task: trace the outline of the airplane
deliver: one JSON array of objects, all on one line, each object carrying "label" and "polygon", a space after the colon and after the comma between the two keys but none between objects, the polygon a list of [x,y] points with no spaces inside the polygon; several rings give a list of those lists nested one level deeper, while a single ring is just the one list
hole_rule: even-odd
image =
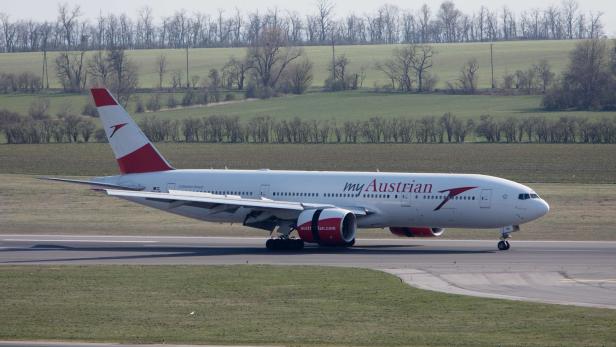
[{"label": "airplane", "polygon": [[497,247],[501,251],[509,250],[511,233],[518,231],[520,225],[537,219],[549,213],[549,205],[532,189],[524,185],[498,177],[474,174],[309,171],[202,169],[175,169],[159,152],[125,110],[106,88],[92,88],[91,92],[104,129],[122,174],[83,180],[45,177],[51,180],[91,185],[109,195],[175,214],[209,222],[240,223],[245,226],[265,230],[271,234],[265,245],[270,250],[300,250],[306,242],[321,246],[348,247],[354,246],[357,228],[389,228],[390,232],[400,237],[440,237],[446,228],[466,228],[497,229],[501,232]]}]

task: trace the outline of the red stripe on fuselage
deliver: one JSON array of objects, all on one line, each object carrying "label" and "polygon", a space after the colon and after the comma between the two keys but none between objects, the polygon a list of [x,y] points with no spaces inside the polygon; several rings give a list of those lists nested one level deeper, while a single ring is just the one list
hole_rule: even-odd
[{"label": "red stripe on fuselage", "polygon": [[121,174],[139,173],[173,170],[158,153],[150,143],[123,157],[117,159],[120,168]]},{"label": "red stripe on fuselage", "polygon": [[117,105],[117,104],[113,98],[107,90],[108,89],[100,88],[92,88],[91,93],[94,99],[96,107],[115,105]]}]

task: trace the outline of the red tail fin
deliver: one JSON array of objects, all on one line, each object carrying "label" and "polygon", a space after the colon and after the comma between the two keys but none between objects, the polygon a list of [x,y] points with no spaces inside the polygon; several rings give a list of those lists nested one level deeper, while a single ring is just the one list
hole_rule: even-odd
[{"label": "red tail fin", "polygon": [[106,88],[93,88],[91,91],[105,131],[119,166],[122,174],[153,172],[171,170],[173,169],[164,158],[147,138],[124,109],[113,97]]}]

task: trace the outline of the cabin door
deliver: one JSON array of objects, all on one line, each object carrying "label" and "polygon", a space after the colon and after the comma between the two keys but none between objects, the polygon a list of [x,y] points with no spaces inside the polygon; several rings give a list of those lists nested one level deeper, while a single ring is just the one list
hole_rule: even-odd
[{"label": "cabin door", "polygon": [[483,208],[490,208],[491,204],[491,200],[492,190],[490,189],[483,189],[481,190],[480,203],[480,207]]},{"label": "cabin door", "polygon": [[268,197],[269,193],[270,185],[266,184],[262,184],[260,187],[260,197]]}]

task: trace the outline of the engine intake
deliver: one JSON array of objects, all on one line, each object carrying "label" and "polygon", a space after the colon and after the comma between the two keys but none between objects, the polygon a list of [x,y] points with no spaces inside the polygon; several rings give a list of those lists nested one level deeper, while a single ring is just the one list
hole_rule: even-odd
[{"label": "engine intake", "polygon": [[445,229],[441,228],[420,227],[390,227],[390,232],[395,235],[402,237],[437,237],[442,235]]},{"label": "engine intake", "polygon": [[334,208],[328,209],[320,209],[303,211],[298,218],[297,224],[297,228],[299,236],[303,241],[322,245],[333,246],[344,246],[352,244],[354,242],[356,230],[356,218],[354,214],[347,210]]}]

